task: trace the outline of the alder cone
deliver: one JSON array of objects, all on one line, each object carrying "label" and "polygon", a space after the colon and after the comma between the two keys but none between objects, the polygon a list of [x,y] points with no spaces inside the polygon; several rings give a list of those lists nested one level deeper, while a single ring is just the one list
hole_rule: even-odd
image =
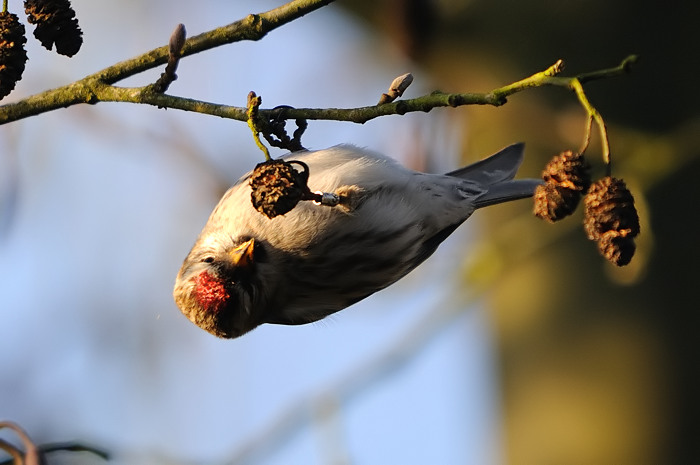
[{"label": "alder cone", "polygon": [[588,188],[590,184],[589,166],[582,154],[571,151],[565,151],[551,158],[542,173],[542,179],[546,182],[537,187],[534,196],[534,215],[552,223],[572,214],[578,205],[583,194]]},{"label": "alder cone", "polygon": [[634,239],[640,232],[639,218],[634,203],[634,199],[623,180],[608,176],[592,184],[584,199],[585,210],[584,215],[584,228],[589,239],[598,241],[598,249],[606,259],[619,266],[624,266],[630,262],[636,249]]},{"label": "alder cone", "polygon": [[623,180],[607,176],[592,184],[584,200],[585,208],[584,225],[588,238],[592,240],[597,240],[606,232],[612,230],[620,231],[627,230],[627,235],[636,236],[640,231],[639,218],[634,203],[634,199],[631,193],[627,188]]},{"label": "alder cone", "polygon": [[83,42],[82,33],[69,0],[24,0],[25,10],[29,23],[36,25],[34,35],[46,49],[51,50],[55,44],[57,53],[70,57],[78,52]]},{"label": "alder cone", "polygon": [[[251,200],[254,207],[261,213],[270,218],[285,214],[293,209],[309,190],[307,185],[308,177],[308,169],[305,164],[297,161],[272,160],[257,164],[250,178],[251,194]],[[299,164],[305,168],[301,173],[293,168],[291,164]]]},{"label": "alder cone", "polygon": [[14,89],[16,84],[21,78],[28,58],[24,46],[26,42],[24,25],[20,23],[17,16],[8,12],[0,12],[0,99],[4,98]]}]

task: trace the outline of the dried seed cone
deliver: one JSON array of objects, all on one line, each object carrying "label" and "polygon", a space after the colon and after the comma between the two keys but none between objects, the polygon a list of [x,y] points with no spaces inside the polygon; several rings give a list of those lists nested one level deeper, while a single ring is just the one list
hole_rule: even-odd
[{"label": "dried seed cone", "polygon": [[545,183],[537,187],[534,196],[534,212],[535,216],[553,223],[573,213],[578,205],[581,197],[588,188],[590,184],[589,166],[582,154],[571,151],[566,151],[557,155],[550,160],[542,173],[542,177]]},{"label": "dried seed cone", "polygon": [[[282,160],[274,160],[261,163],[256,166],[250,178],[251,194],[251,200],[254,207],[260,212],[269,218],[285,214],[293,209],[309,190],[307,185],[308,177],[308,170],[305,164],[298,162],[289,162]],[[305,168],[301,173],[293,168],[292,164],[300,164]]]},{"label": "dried seed cone", "polygon": [[24,5],[29,23],[36,25],[34,35],[46,49],[51,50],[55,43],[57,53],[71,57],[78,52],[82,44],[82,33],[69,0],[25,0]]},{"label": "dried seed cone", "polygon": [[634,203],[634,198],[622,180],[608,176],[592,184],[584,200],[585,209],[584,218],[584,228],[589,239],[598,241],[598,246],[601,253],[607,259],[619,266],[623,266],[629,263],[635,251],[634,239],[640,232],[639,218]]},{"label": "dried seed cone", "polygon": [[20,23],[17,16],[8,12],[0,12],[0,99],[4,98],[14,89],[16,84],[21,78],[27,59],[27,55],[23,45],[26,43],[25,30],[24,26]]}]

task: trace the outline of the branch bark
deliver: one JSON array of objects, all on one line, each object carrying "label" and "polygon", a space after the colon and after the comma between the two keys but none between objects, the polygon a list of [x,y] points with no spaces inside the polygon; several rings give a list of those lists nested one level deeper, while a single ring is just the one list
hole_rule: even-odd
[{"label": "branch bark", "polygon": [[[116,64],[68,85],[28,97],[18,102],[0,106],[0,125],[57,109],[83,103],[94,104],[101,102],[128,102],[201,113],[241,121],[248,121],[247,108],[197,100],[156,92],[153,85],[138,87],[120,87],[113,85],[118,81],[164,64],[168,61],[169,50],[167,45]],[[293,119],[346,121],[362,124],[377,117],[389,115],[402,115],[409,112],[426,112],[439,107],[456,107],[466,105],[483,105],[500,106],[506,103],[508,96],[529,88],[550,85],[564,87],[576,91],[580,99],[582,94],[581,83],[596,79],[612,77],[626,72],[637,57],[629,56],[618,66],[569,77],[556,76],[561,69],[561,60],[545,70],[527,78],[485,93],[448,93],[437,91],[420,97],[369,106],[350,108],[293,108],[285,106],[269,109],[258,109],[259,118],[264,121]],[[263,13],[250,15],[236,22],[204,33],[186,40],[180,56],[184,57],[230,43],[246,40],[260,40],[269,32],[333,2],[333,0],[294,0],[284,5]],[[590,115],[592,107],[583,105]]]},{"label": "branch bark", "polygon": [[[219,111],[208,104],[178,97],[157,94],[147,87],[139,88],[120,88],[112,85],[129,77],[164,64],[168,61],[169,49],[167,45],[155,49],[128,60],[118,63],[70,84],[31,96],[17,102],[0,106],[0,125],[46,112],[79,104],[95,104],[102,101],[113,101],[151,104],[159,107],[180,109],[228,117],[231,112],[225,108]],[[257,41],[275,29],[333,2],[335,0],[293,0],[286,4],[263,13],[250,15],[238,21],[187,39],[182,51],[182,57],[197,53],[223,45],[246,40]]]}]

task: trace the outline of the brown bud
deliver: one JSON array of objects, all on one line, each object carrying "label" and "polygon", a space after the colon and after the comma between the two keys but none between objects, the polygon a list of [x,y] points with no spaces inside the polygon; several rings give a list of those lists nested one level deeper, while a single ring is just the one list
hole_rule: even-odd
[{"label": "brown bud", "polygon": [[82,44],[82,33],[69,0],[25,0],[24,5],[29,23],[36,25],[34,35],[46,49],[51,50],[55,43],[57,53],[70,57],[78,52]]},{"label": "brown bud", "polygon": [[[306,195],[310,193],[307,185],[308,177],[308,168],[304,163],[297,161],[272,160],[257,164],[250,178],[251,194],[251,200],[254,207],[260,212],[269,218],[285,214],[293,209]],[[301,172],[294,169],[292,164],[298,164],[305,168]]]},{"label": "brown bud", "polygon": [[598,241],[599,251],[609,260],[620,267],[629,263],[635,251],[635,246],[633,240],[640,232],[639,218],[634,203],[634,198],[622,180],[608,176],[592,184],[584,200],[585,209],[584,218],[584,228],[589,239]]},{"label": "brown bud", "polygon": [[8,12],[0,12],[0,99],[4,98],[14,89],[16,84],[21,78],[27,59],[27,55],[23,45],[26,43],[25,30],[24,26],[20,23],[16,15]]},{"label": "brown bud", "polygon": [[387,93],[383,93],[380,98],[378,105],[393,102],[397,98],[403,95],[406,89],[410,86],[414,79],[412,73],[406,73],[406,74],[399,76],[394,79],[390,85]]},{"label": "brown bud", "polygon": [[553,223],[573,213],[577,206],[583,193],[590,184],[589,166],[582,155],[568,150],[557,155],[550,160],[542,173],[542,177],[545,183],[537,187],[534,196],[534,214],[538,217]]},{"label": "brown bud", "polygon": [[179,23],[173,31],[169,39],[169,55],[171,59],[180,57],[186,40],[186,30],[184,24]]}]

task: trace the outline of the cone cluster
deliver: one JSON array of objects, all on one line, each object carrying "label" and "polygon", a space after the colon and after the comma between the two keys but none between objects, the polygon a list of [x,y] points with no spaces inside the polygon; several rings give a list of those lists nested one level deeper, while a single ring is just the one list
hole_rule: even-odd
[{"label": "cone cluster", "polygon": [[[254,207],[261,213],[270,218],[285,214],[293,209],[306,194],[310,193],[307,185],[308,177],[308,169],[305,164],[298,161],[271,160],[256,165],[249,182],[251,187],[251,200]],[[298,171],[291,165],[298,164],[303,167],[304,171]]]},{"label": "cone cluster", "polygon": [[24,46],[26,42],[24,25],[20,23],[18,17],[14,14],[5,11],[0,13],[0,100],[8,95],[15,87],[16,83],[20,80],[28,58]]},{"label": "cone cluster", "polygon": [[[34,36],[50,51],[55,44],[57,53],[71,57],[80,50],[82,43],[82,33],[69,0],[25,0],[24,4],[28,22],[36,26]],[[27,56],[24,46],[26,42],[25,28],[16,15],[7,11],[0,11],[0,100],[12,91],[24,72]]]},{"label": "cone cluster", "polygon": [[618,266],[628,265],[636,250],[634,239],[640,232],[639,219],[634,203],[634,198],[621,179],[607,176],[591,184],[590,169],[582,154],[566,150],[552,158],[542,173],[543,184],[538,186],[534,195],[534,214],[540,218],[553,223],[573,213],[583,197],[585,209],[584,214],[584,228],[588,238],[597,242],[600,253],[608,260]]}]

